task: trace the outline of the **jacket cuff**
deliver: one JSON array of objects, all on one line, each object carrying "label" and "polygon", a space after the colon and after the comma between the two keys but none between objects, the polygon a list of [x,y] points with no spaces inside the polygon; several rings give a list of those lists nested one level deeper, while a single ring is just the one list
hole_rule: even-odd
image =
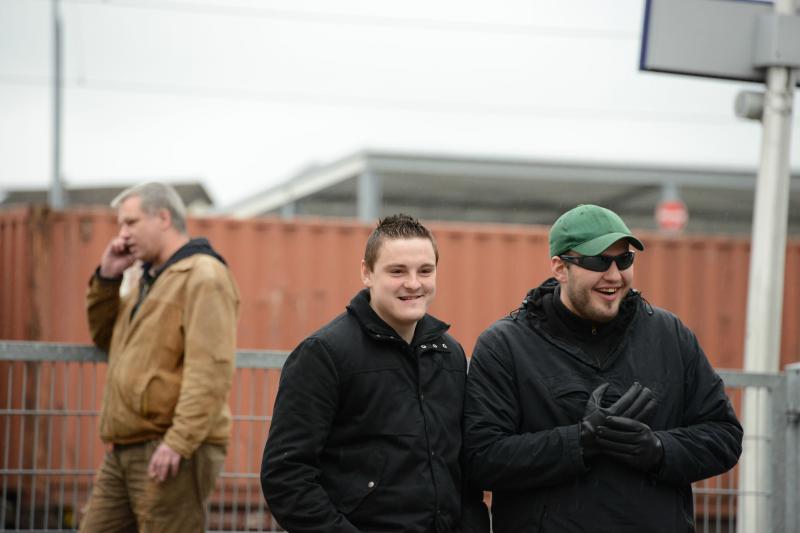
[{"label": "jacket cuff", "polygon": [[90,286],[94,280],[96,280],[104,284],[118,284],[122,282],[124,276],[120,276],[113,278],[109,278],[105,277],[100,274],[100,266],[98,265],[90,279]]},{"label": "jacket cuff", "polygon": [[178,436],[171,428],[164,436],[163,442],[173,450],[180,454],[185,459],[190,459],[197,447],[197,446],[191,444]]},{"label": "jacket cuff", "polygon": [[586,465],[583,458],[583,451],[580,442],[580,424],[573,424],[568,426],[555,427],[564,445],[564,449],[565,457],[571,466],[574,472],[583,473],[590,471]]},{"label": "jacket cuff", "polygon": [[668,431],[656,431],[654,435],[661,441],[662,449],[662,456],[660,464],[657,470],[651,473],[651,477],[657,480],[673,483],[684,483],[682,472],[670,467],[670,455],[675,455],[672,451],[677,445],[673,436]]}]

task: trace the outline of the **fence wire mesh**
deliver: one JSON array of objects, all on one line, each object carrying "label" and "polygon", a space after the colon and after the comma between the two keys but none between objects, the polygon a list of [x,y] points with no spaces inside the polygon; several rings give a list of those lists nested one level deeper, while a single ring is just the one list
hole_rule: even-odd
[{"label": "fence wire mesh", "polygon": [[[106,367],[88,347],[78,360],[65,360],[61,353],[56,360],[13,361],[0,359],[0,437],[2,444],[0,459],[0,525],[6,531],[60,531],[76,529],[91,490],[94,474],[107,448],[98,438],[97,422],[105,377]],[[261,493],[259,475],[261,458],[284,354],[273,352],[240,352],[230,399],[233,416],[233,428],[225,465],[207,506],[209,531],[250,531],[273,532],[282,531],[269,513]]]},{"label": "fence wire mesh", "polygon": [[[76,529],[91,489],[93,477],[105,451],[96,427],[105,379],[106,366],[100,353],[86,346],[67,349],[62,345],[0,343],[0,480],[0,525],[6,531],[67,531]],[[261,493],[259,475],[261,458],[285,352],[239,352],[230,403],[234,418],[233,431],[224,468],[208,504],[208,531],[241,531],[274,532],[283,531],[270,514]],[[749,495],[740,487],[740,474],[738,466],[728,473],[696,483],[693,488],[696,528],[699,533],[735,532],[737,515],[742,498]],[[741,414],[745,388],[774,392],[781,375],[757,379],[740,372],[721,372],[736,410]],[[765,424],[763,433],[745,436],[745,445],[765,451],[770,456],[790,452],[785,445],[786,430],[778,421],[786,419],[785,412],[773,417],[773,423]],[[786,513],[798,498],[787,498],[783,488],[796,481],[796,472],[787,474],[795,477],[790,481],[770,469],[771,491],[750,495],[769,499],[771,512]]]}]

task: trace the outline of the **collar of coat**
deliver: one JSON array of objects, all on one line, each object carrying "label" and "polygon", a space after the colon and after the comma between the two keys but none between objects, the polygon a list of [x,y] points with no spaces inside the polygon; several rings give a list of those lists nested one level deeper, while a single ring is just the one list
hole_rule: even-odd
[{"label": "collar of coat", "polygon": [[152,263],[142,263],[142,280],[146,283],[150,285],[155,282],[159,275],[172,265],[181,260],[196,254],[203,254],[212,256],[227,266],[224,258],[213,249],[207,239],[201,237],[191,239],[174,253],[166,262],[151,273]]},{"label": "collar of coat", "polygon": [[[549,278],[540,285],[528,292],[518,311],[523,311],[527,317],[545,321],[554,317],[562,322],[573,333],[590,337],[594,335],[604,336],[624,329],[634,316],[639,303],[644,301],[639,290],[631,289],[622,301],[618,315],[612,320],[605,324],[596,324],[575,315],[560,302],[560,286],[556,278]],[[547,313],[549,305],[553,312]],[[593,328],[597,331],[592,333]]]},{"label": "collar of coat", "polygon": [[[368,335],[380,340],[405,342],[397,332],[377,315],[370,305],[370,294],[368,289],[363,289],[356,294],[347,307],[347,311],[356,319]],[[450,325],[426,313],[417,323],[411,345],[414,346],[435,341],[449,329]]]}]

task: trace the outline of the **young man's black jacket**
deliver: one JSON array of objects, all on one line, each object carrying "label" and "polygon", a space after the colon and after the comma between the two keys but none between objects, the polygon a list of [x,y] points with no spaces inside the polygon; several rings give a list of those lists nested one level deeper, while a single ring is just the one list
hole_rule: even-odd
[{"label": "young man's black jacket", "polygon": [[[550,280],[529,294],[519,312],[498,321],[479,336],[470,366],[465,403],[465,452],[468,478],[476,487],[492,491],[493,532],[497,533],[538,532],[694,532],[691,482],[725,472],[735,465],[741,452],[742,430],[720,379],[707,360],[693,333],[673,314],[651,306],[632,290],[621,305],[620,316],[605,333],[615,337],[605,358],[590,356],[577,345],[587,346],[585,338],[573,342],[551,323],[557,318],[547,308],[556,294],[557,282]],[[603,383],[611,384],[605,394],[606,404],[617,400],[636,380],[656,393],[659,406],[648,423],[663,445],[663,459],[656,471],[644,473],[600,455],[585,463],[578,429],[590,392]]]},{"label": "young man's black jacket", "polygon": [[362,532],[451,533],[488,530],[488,519],[478,491],[473,491],[475,507],[465,505],[465,515],[473,509],[478,519],[465,518],[462,526],[461,453],[463,400],[467,362],[462,347],[446,332],[449,326],[427,314],[418,323],[410,346],[370,308],[368,290],[363,290],[353,299],[345,312],[305,340],[292,352],[283,369],[261,470],[262,487],[269,509],[281,525],[291,533],[349,533]]}]

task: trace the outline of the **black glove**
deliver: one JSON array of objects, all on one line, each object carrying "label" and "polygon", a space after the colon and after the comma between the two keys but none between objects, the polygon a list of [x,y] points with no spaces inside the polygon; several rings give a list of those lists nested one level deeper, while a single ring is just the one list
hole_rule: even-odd
[{"label": "black glove", "polygon": [[653,472],[660,466],[663,456],[663,450],[662,443],[649,426],[641,422],[630,418],[614,416],[608,416],[604,424],[597,427],[595,441],[602,454],[643,472]]},{"label": "black glove", "polygon": [[[657,405],[655,394],[648,387],[642,387],[637,381],[629,389],[611,408],[607,408],[608,416],[616,416],[629,418],[646,423],[655,412]],[[641,389],[630,404],[626,409],[627,401],[623,403],[623,399],[637,389]],[[611,409],[618,404],[621,404],[618,409]]]},{"label": "black glove", "polygon": [[644,387],[636,381],[615,403],[608,407],[602,407],[602,398],[609,384],[605,383],[596,388],[591,394],[586,406],[580,429],[580,440],[583,450],[584,458],[590,459],[601,452],[595,441],[596,428],[605,424],[607,416],[621,416],[638,420],[647,420],[655,410],[656,405],[655,396],[649,388]]}]

